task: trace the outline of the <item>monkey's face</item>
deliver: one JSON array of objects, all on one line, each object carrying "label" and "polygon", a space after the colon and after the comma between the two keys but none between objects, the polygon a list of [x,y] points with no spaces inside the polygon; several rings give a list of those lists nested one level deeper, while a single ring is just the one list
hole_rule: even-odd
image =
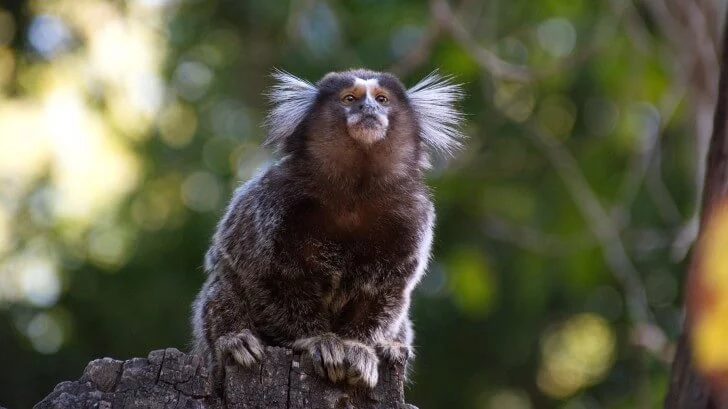
[{"label": "monkey's face", "polygon": [[304,131],[299,140],[301,149],[328,171],[340,174],[354,174],[375,173],[379,175],[392,174],[402,174],[412,169],[417,169],[421,150],[417,122],[409,103],[405,88],[394,75],[363,70],[355,70],[338,73],[329,73],[317,83],[315,102],[305,121]]},{"label": "monkey's face", "polygon": [[339,100],[344,112],[348,134],[353,138],[361,143],[368,144],[383,140],[386,136],[389,124],[389,118],[390,92],[385,88],[381,86],[376,78],[367,79],[355,78],[352,87],[347,87],[338,93]]},{"label": "monkey's face", "polygon": [[414,120],[408,104],[405,89],[396,78],[389,74],[360,70],[328,74],[319,83],[319,105],[325,113],[325,121],[333,128],[345,129],[346,136],[361,146],[370,147],[381,143],[388,144],[392,138],[414,140]]}]

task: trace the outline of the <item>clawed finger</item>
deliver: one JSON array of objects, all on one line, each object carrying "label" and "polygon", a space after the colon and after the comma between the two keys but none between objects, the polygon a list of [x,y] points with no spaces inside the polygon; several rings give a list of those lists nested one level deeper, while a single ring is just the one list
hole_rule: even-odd
[{"label": "clawed finger", "polygon": [[294,343],[294,348],[299,349],[307,350],[312,359],[315,373],[322,377],[327,378],[333,382],[338,382],[344,379],[346,375],[344,368],[344,349],[342,341],[336,336],[332,334],[325,334],[320,336],[299,340]]},{"label": "clawed finger", "polygon": [[216,343],[216,354],[218,361],[222,361],[226,355],[230,355],[236,362],[245,367],[250,367],[260,360],[264,354],[264,350],[261,343],[254,334],[248,330],[244,330],[237,334],[223,336],[218,339]]},{"label": "clawed finger", "polygon": [[378,359],[372,348],[360,343],[354,342],[347,342],[346,349],[346,364],[348,365],[347,374],[347,383],[354,385],[361,385],[372,388],[378,383]]}]

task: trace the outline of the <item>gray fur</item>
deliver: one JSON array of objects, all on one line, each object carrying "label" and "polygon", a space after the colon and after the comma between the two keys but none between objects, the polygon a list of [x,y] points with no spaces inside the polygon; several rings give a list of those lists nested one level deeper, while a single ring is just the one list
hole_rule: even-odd
[{"label": "gray fur", "polygon": [[[456,137],[454,127],[459,114],[452,107],[457,87],[438,77],[428,77],[408,92],[392,74],[358,70],[327,74],[316,87],[287,73],[276,73],[279,83],[272,92],[274,105],[269,121],[269,141],[285,148],[285,156],[238,188],[217,228],[205,260],[208,277],[194,303],[192,316],[195,350],[218,370],[227,358],[248,366],[260,359],[264,344],[282,345],[305,351],[313,356],[318,373],[332,381],[374,386],[378,380],[377,365],[379,359],[402,361],[411,356],[413,333],[409,313],[411,293],[424,273],[430,254],[434,221],[434,208],[420,168],[426,149],[423,143],[452,149]],[[353,89],[356,78],[377,79],[377,89],[365,91],[387,94],[390,100],[370,112],[386,113],[386,121],[361,125],[359,117],[368,115],[342,100],[341,94],[361,92]],[[364,140],[356,127],[377,126],[387,132],[381,140]],[[411,351],[406,357],[399,352],[403,345]]]},{"label": "gray fur", "polygon": [[309,112],[314,103],[318,89],[309,82],[284,71],[278,70],[273,73],[273,77],[277,82],[268,94],[272,107],[266,121],[268,132],[267,145],[278,146],[295,131]]},{"label": "gray fur", "polygon": [[451,78],[441,76],[435,70],[407,91],[412,106],[417,115],[421,128],[421,137],[426,144],[442,153],[449,154],[460,148],[463,135],[460,130],[460,125],[463,119],[462,113],[455,108],[455,103],[462,99],[463,93],[461,85],[452,83]]}]

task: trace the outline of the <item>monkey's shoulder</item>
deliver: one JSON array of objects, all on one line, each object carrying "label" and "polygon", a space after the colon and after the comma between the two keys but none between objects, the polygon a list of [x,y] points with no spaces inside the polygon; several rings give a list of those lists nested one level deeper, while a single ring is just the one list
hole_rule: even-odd
[{"label": "monkey's shoulder", "polygon": [[246,229],[261,230],[269,230],[280,222],[281,217],[293,203],[297,194],[295,187],[290,178],[280,168],[277,163],[261,170],[255,175],[236,188],[228,205],[226,211],[218,226],[218,231]]}]

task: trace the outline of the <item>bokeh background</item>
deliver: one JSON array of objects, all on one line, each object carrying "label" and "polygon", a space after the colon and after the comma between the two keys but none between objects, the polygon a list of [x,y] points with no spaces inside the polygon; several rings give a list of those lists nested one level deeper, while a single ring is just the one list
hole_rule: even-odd
[{"label": "bokeh background", "polygon": [[466,147],[453,158],[439,158],[428,175],[439,214],[433,262],[414,299],[417,359],[407,399],[422,408],[538,409],[660,408],[681,321],[682,277],[695,232],[705,146],[711,131],[717,76],[716,52],[724,0],[573,0],[347,1],[191,0],[1,0],[0,5],[0,406],[28,409],[61,381],[78,378],[89,359],[106,356],[124,359],[166,346],[188,348],[190,302],[203,280],[202,259],[214,227],[235,185],[275,158],[259,145],[264,137],[265,93],[275,67],[314,81],[329,71],[357,67],[394,71],[410,86],[435,68],[465,85]]}]

